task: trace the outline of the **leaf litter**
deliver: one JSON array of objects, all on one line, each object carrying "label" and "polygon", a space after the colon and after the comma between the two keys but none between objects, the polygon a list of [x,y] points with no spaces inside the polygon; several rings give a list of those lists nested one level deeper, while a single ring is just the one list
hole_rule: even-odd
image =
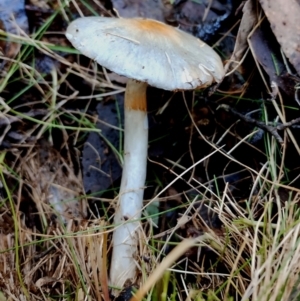
[{"label": "leaf litter", "polygon": [[290,1],[288,6],[286,1],[282,0],[260,0],[261,5],[271,26],[272,30],[283,50],[283,51],[295,69],[298,74],[300,74],[300,36],[299,38],[300,25],[298,19],[300,12],[300,8],[299,1]]},{"label": "leaf litter", "polygon": [[[141,268],[137,286],[142,287],[143,280],[153,273],[158,260],[173,250],[173,244],[186,238],[205,234],[208,238],[184,254],[169,270],[172,274],[168,292],[175,286],[178,298],[207,298],[216,293],[219,299],[230,295],[235,300],[274,300],[280,295],[281,301],[298,297],[299,269],[297,236],[298,232],[299,172],[297,146],[299,139],[298,117],[299,73],[297,61],[297,35],[292,36],[297,22],[274,25],[274,5],[265,1],[258,2],[247,0],[240,8],[234,0],[231,6],[224,6],[226,1],[210,1],[182,3],[166,3],[170,14],[180,15],[179,5],[191,5],[200,17],[193,18],[197,26],[208,16],[216,34],[212,38],[219,49],[226,40],[227,46],[223,54],[228,61],[228,75],[215,94],[209,97],[206,93],[186,93],[186,106],[180,94],[149,89],[148,93],[158,101],[149,105],[150,129],[149,169],[145,205],[158,201],[160,212],[154,228],[151,216],[145,218],[141,235],[140,256],[137,261]],[[50,298],[62,301],[67,295],[70,300],[106,300],[110,299],[107,275],[107,261],[110,257],[110,223],[121,167],[122,114],[115,108],[122,107],[122,80],[93,64],[85,58],[69,54],[66,41],[57,34],[72,19],[79,15],[90,15],[96,11],[100,14],[111,15],[116,13],[104,3],[90,1],[90,7],[73,0],[69,7],[63,7],[60,2],[39,6],[32,1],[26,6],[21,1],[1,15],[2,57],[6,63],[1,73],[1,179],[2,183],[0,217],[0,287],[7,300],[38,300]],[[28,39],[33,51],[21,56],[27,39],[58,7],[62,12],[45,32],[41,41]],[[119,14],[145,15],[139,2],[112,1]],[[285,124],[288,128],[278,128],[281,144],[263,128],[256,134],[261,122],[274,128]],[[10,28],[13,15],[19,29],[29,14],[31,27],[23,28],[25,34]],[[59,215],[52,202],[54,197],[61,201],[62,211],[69,213],[61,224]],[[79,209],[97,199],[100,195],[103,202],[97,202],[98,210],[95,215],[95,206]],[[288,10],[289,21],[295,19],[298,6]],[[216,11],[225,11],[225,19],[214,18]],[[162,286],[156,285],[157,293],[165,292]],[[55,49],[55,45],[64,46],[65,50]],[[281,12],[277,10],[278,18],[283,22]],[[277,8],[285,2],[276,0]]]}]

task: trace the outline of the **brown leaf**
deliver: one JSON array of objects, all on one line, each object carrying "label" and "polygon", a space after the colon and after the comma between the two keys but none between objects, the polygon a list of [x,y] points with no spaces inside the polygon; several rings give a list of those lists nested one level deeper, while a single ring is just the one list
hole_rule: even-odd
[{"label": "brown leaf", "polygon": [[238,63],[242,58],[248,45],[248,43],[247,39],[249,34],[257,22],[257,17],[254,9],[254,5],[252,0],[248,0],[245,4],[243,8],[243,15],[238,32],[236,40],[236,42],[233,53],[230,59],[226,65],[225,68],[226,72],[227,71],[232,63],[234,62]]},{"label": "brown leaf", "polygon": [[270,78],[270,82],[274,82],[290,97],[294,97],[295,90],[294,88],[297,83],[296,79],[289,74],[288,74],[281,56],[279,49],[280,48],[275,39],[270,28],[263,23],[260,27],[259,26],[251,36],[250,41],[252,48],[253,54],[255,58],[263,68]]},{"label": "brown leaf", "polygon": [[260,3],[271,25],[271,27],[286,56],[288,57],[291,63],[296,70],[299,75],[300,73],[300,24],[299,20],[300,10],[300,0],[260,0]]}]

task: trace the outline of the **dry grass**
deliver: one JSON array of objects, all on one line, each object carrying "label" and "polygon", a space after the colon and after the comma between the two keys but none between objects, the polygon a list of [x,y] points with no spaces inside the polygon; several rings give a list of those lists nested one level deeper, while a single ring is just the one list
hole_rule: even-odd
[{"label": "dry grass", "polygon": [[[0,155],[0,170],[2,190],[0,213],[0,300],[36,301],[45,300],[109,300],[109,289],[107,275],[110,252],[110,220],[100,217],[89,220],[84,219],[87,204],[80,171],[76,171],[75,165],[79,165],[80,150],[76,146],[81,146],[88,131],[100,132],[94,125],[98,117],[87,115],[87,108],[93,100],[124,92],[123,87],[112,83],[106,72],[94,64],[82,66],[66,55],[72,51],[63,41],[59,47],[40,36],[47,36],[47,28],[51,25],[53,15],[35,35],[29,36],[24,33],[20,36],[3,32],[4,39],[9,38],[23,45],[16,57],[0,57],[6,61],[1,74],[0,91],[12,98],[1,98],[1,118],[5,124],[1,139],[3,143],[8,132],[13,132],[15,123],[21,123],[22,136]],[[174,243],[172,234],[191,223],[196,230],[189,235],[203,237],[190,252],[186,252],[164,275],[150,292],[146,300],[298,300],[299,290],[300,249],[299,238],[299,189],[285,179],[285,160],[288,135],[291,141],[296,140],[289,131],[284,137],[285,144],[281,146],[271,137],[266,135],[265,160],[257,170],[233,158],[232,151],[248,141],[253,132],[244,137],[237,137],[237,142],[231,150],[224,151],[223,142],[226,136],[235,135],[229,127],[216,142],[215,136],[207,137],[202,134],[193,118],[192,112],[188,112],[191,119],[191,126],[213,150],[209,155],[179,174],[171,169],[176,179],[153,197],[152,201],[166,201],[161,195],[187,172],[192,172],[199,164],[207,165],[217,153],[238,164],[248,173],[252,180],[252,187],[246,199],[234,199],[228,184],[221,192],[211,188],[215,178],[206,183],[192,177],[188,184],[198,194],[195,200],[181,194],[181,215],[175,226],[164,233],[153,235],[154,216],[143,217],[143,228],[140,235],[140,255],[137,261],[140,273],[137,283],[138,288],[144,284],[164,257],[164,250]],[[201,203],[222,221],[222,227],[217,230],[206,223],[194,205]],[[52,60],[51,69],[45,77],[37,67],[34,56],[29,59],[32,50],[38,50]],[[70,75],[80,78],[89,88],[89,93],[81,96],[74,83],[67,81]],[[277,93],[272,100],[279,117],[285,118],[282,96]],[[15,80],[23,85],[23,90],[11,96],[7,91]],[[80,110],[67,108],[68,103],[78,99],[87,102]],[[70,10],[57,2],[63,20],[69,22]],[[22,103],[27,88],[34,90],[35,99]],[[60,152],[53,146],[58,132],[61,142]],[[55,206],[54,195],[62,201],[59,213]],[[64,83],[72,93],[65,94],[59,89]],[[180,162],[172,162],[173,167],[180,167]],[[55,220],[53,216],[61,217],[63,222]],[[36,141],[48,141],[43,146]],[[33,202],[37,210],[29,208]],[[275,102],[276,97],[281,101],[279,105]],[[36,106],[38,111],[27,109]],[[30,216],[26,216],[24,206]]]}]

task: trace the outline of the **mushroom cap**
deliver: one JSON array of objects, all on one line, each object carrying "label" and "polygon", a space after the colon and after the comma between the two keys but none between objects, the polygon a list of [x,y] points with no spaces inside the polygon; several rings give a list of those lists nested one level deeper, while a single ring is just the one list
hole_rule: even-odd
[{"label": "mushroom cap", "polygon": [[140,81],[146,82],[152,86],[167,90],[189,90],[208,86],[214,82],[220,82],[224,76],[224,70],[222,62],[218,54],[209,46],[197,38],[178,29],[155,20],[138,18],[129,19],[121,18],[95,17],[84,17],[76,20],[71,23],[67,29],[66,36],[77,50],[88,57],[95,60],[101,65],[118,74]]}]

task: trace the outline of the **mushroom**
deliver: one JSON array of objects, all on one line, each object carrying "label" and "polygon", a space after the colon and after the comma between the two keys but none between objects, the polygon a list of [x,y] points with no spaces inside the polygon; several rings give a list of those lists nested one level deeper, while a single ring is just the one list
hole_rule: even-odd
[{"label": "mushroom", "polygon": [[114,222],[116,226],[113,235],[113,251],[110,272],[110,285],[122,288],[129,280],[132,284],[136,277],[137,267],[135,262],[137,258],[138,234],[143,203],[143,196],[146,174],[147,149],[148,145],[148,128],[146,94],[147,85],[171,91],[189,90],[207,87],[214,82],[220,82],[224,76],[223,64],[218,54],[210,47],[200,40],[178,29],[157,21],[149,19],[135,18],[131,19],[99,17],[84,17],[73,21],[67,29],[66,36],[69,40],[81,53],[94,60],[104,67],[118,74],[129,78],[126,88],[124,110],[124,164],[118,202],[115,213]]}]

